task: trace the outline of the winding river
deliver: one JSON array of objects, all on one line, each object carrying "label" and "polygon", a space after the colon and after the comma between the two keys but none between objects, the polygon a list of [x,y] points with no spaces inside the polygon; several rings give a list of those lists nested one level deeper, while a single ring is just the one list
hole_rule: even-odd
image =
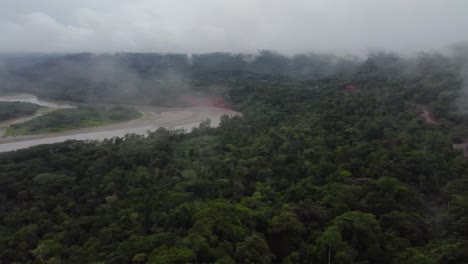
[{"label": "winding river", "polygon": [[[140,118],[124,122],[95,127],[90,127],[71,130],[59,133],[34,135],[4,137],[0,138],[0,152],[4,152],[21,149],[43,144],[48,144],[62,142],[68,140],[100,140],[109,139],[115,137],[123,137],[127,134],[133,134],[146,135],[148,131],[154,131],[160,127],[164,127],[170,129],[183,129],[190,132],[194,127],[198,127],[201,122],[207,119],[211,119],[211,126],[215,126],[219,125],[221,115],[235,116],[241,113],[226,109],[211,107],[167,108],[131,105],[131,107],[139,111],[144,115]],[[33,118],[58,109],[78,107],[76,103],[70,102],[62,102],[40,99],[33,95],[29,94],[14,94],[16,95],[0,96],[0,101],[9,102],[28,102],[47,107],[46,110],[40,111],[34,115],[0,122],[0,133],[3,135],[6,128],[13,124],[24,122]]]}]

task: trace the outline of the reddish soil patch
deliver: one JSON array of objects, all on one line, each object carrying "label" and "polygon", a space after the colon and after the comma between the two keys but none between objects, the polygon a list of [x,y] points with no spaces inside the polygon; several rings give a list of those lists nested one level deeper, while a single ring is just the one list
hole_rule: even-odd
[{"label": "reddish soil patch", "polygon": [[[428,106],[420,106],[421,112],[420,114],[426,123],[430,124],[434,124],[438,123],[438,119],[437,118],[427,107]],[[453,146],[454,149],[461,150],[463,151],[465,157],[468,158],[468,142],[464,142],[462,143],[454,143]]]},{"label": "reddish soil patch", "polygon": [[188,106],[195,107],[214,107],[226,109],[230,109],[227,104],[223,97],[214,95],[204,96],[196,96],[186,95],[181,98],[182,102]]},{"label": "reddish soil patch", "polygon": [[421,115],[424,119],[426,123],[431,124],[436,124],[438,121],[436,116],[430,111],[429,111],[427,107],[423,106],[422,105],[421,110],[422,110]]},{"label": "reddish soil patch", "polygon": [[349,92],[356,92],[360,90],[358,86],[353,84],[350,84],[346,85],[344,89]]}]

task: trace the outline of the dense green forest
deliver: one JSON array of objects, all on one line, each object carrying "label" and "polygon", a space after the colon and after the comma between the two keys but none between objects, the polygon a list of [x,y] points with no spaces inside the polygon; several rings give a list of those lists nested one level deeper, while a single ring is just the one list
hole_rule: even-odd
[{"label": "dense green forest", "polygon": [[22,102],[0,102],[0,121],[2,121],[14,118],[33,114],[38,110],[39,110],[40,106],[35,104]]},{"label": "dense green forest", "polygon": [[310,79],[348,72],[357,65],[357,58],[343,58],[333,55],[313,54],[301,54],[290,58],[271,51],[262,51],[255,55],[224,53],[212,53],[187,55],[181,54],[133,53],[99,54],[86,53],[62,55],[37,55],[25,60],[24,55],[0,57],[0,62],[4,62],[5,67],[0,69],[0,90],[7,92],[20,92],[32,93],[41,97],[50,99],[94,103],[111,103],[144,104],[159,106],[184,105],[184,101],[179,99],[181,94],[196,95],[218,95],[226,92],[226,87],[219,84],[225,80],[263,76],[279,78]]},{"label": "dense green forest", "polygon": [[140,112],[122,107],[113,107],[108,109],[101,107],[78,107],[80,108],[65,109],[61,109],[50,112],[42,116],[37,117],[22,123],[14,124],[8,128],[6,134],[9,135],[19,135],[38,134],[60,132],[72,129],[109,124],[113,123],[126,121],[138,118],[142,116]]},{"label": "dense green forest", "polygon": [[[392,54],[378,54],[370,57],[351,70],[305,80],[272,74],[211,75],[202,74],[194,82],[223,86],[225,98],[234,109],[243,113],[242,117],[223,117],[219,128],[210,128],[206,122],[190,133],[160,129],[145,137],[133,135],[97,143],[72,141],[0,154],[0,256],[2,263],[310,263],[366,263],[385,264],[468,263],[468,163],[462,152],[453,148],[452,143],[466,140],[466,119],[458,106],[463,83],[457,62],[438,54],[424,54],[410,62]],[[438,119],[434,124],[426,123],[420,115],[421,104],[431,110]]]}]

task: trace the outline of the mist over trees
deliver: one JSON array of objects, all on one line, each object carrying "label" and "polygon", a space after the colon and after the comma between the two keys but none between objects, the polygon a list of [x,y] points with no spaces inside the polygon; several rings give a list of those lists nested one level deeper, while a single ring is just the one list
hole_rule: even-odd
[{"label": "mist over trees", "polygon": [[[0,221],[0,264],[146,264],[468,264],[468,41],[467,0],[227,0],[172,1],[168,0],[30,0],[0,1]],[[187,132],[179,127],[196,127]]]},{"label": "mist over trees", "polygon": [[[0,255],[2,262],[59,263],[288,263],[467,263],[468,233],[468,160],[452,143],[466,142],[468,135],[468,119],[461,109],[460,95],[464,90],[464,62],[461,56],[441,53],[422,53],[412,57],[382,52],[372,54],[364,59],[345,59],[326,55],[306,55],[287,57],[264,51],[256,57],[219,53],[187,56],[183,55],[139,54],[126,53],[110,55],[82,54],[46,57],[26,65],[21,60],[7,71],[24,83],[37,82],[37,86],[18,86],[19,81],[6,87],[50,97],[81,101],[99,95],[94,100],[132,102],[143,97],[151,99],[140,103],[161,105],[156,99],[163,90],[176,98],[185,88],[192,93],[220,93],[230,107],[243,113],[242,117],[223,117],[219,128],[210,128],[207,121],[188,134],[160,129],[144,137],[135,135],[95,142],[70,141],[58,144],[39,146],[0,155]],[[431,112],[435,121],[428,123],[421,114],[421,108]],[[120,85],[135,84],[129,91],[119,91]],[[176,86],[161,85],[165,80]],[[177,81],[187,86],[176,87]],[[125,98],[120,92],[129,92]]]},{"label": "mist over trees", "polygon": [[40,107],[40,106],[33,104],[29,103],[17,102],[0,102],[0,122],[6,120],[10,119],[27,115],[31,115],[35,113]]},{"label": "mist over trees", "polygon": [[[435,73],[456,75],[464,81],[467,74],[468,62],[466,45],[459,44],[448,52],[440,53],[421,53],[403,57],[395,53],[383,52],[370,53],[367,57],[345,57],[329,54],[300,54],[292,56],[286,56],[270,51],[261,51],[256,54],[213,53],[199,54],[118,53],[112,54],[102,54],[84,53],[64,55],[59,54],[49,55],[45,54],[27,55],[4,55],[0,57],[0,87],[2,91],[30,92],[45,98],[83,102],[94,102],[99,101],[154,105],[184,105],[180,99],[182,95],[192,95],[221,94],[225,93],[225,83],[233,79],[285,79],[297,82],[337,76],[351,76],[358,71],[370,71],[378,69],[390,76],[401,74],[418,77]],[[468,88],[460,91],[459,97],[467,97],[464,93]],[[427,92],[431,93],[430,87]]]},{"label": "mist over trees", "polygon": [[270,76],[274,78],[313,79],[349,71],[357,65],[357,58],[342,58],[332,55],[307,54],[294,56],[290,58],[270,51],[263,51],[255,55],[223,53],[197,54],[192,55],[180,54],[154,54],[134,53],[94,54],[88,53],[65,55],[37,55],[28,60],[21,56],[11,56],[3,59],[5,67],[0,72],[0,88],[5,91],[16,91],[31,92],[47,98],[83,102],[100,101],[157,105],[181,105],[180,96],[186,94],[193,94],[222,93],[222,87],[206,87],[207,81],[213,83],[226,79],[262,75]]}]

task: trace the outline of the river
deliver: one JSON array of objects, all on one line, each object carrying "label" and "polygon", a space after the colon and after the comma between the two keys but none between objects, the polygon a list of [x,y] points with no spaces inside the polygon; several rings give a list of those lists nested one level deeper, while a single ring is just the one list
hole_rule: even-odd
[{"label": "river", "polygon": [[[220,117],[223,115],[233,116],[241,114],[228,109],[209,107],[166,108],[143,106],[130,106],[144,114],[141,118],[119,123],[95,127],[90,127],[71,130],[59,133],[35,135],[4,137],[0,138],[0,152],[11,151],[44,144],[58,143],[68,140],[100,140],[109,139],[115,137],[123,137],[127,134],[134,134],[145,135],[149,131],[154,131],[160,127],[164,127],[170,129],[183,129],[190,132],[194,127],[198,127],[201,121],[211,119],[211,126],[215,126],[219,125]],[[4,121],[0,123],[0,133],[12,124],[24,122],[38,116],[57,109],[69,108],[73,108],[77,106],[74,102],[60,102],[40,99],[33,95],[29,94],[18,94],[16,95],[0,96],[0,101],[9,102],[13,102],[17,101],[34,103],[43,106],[48,107],[46,111],[39,112],[35,115]]]}]

